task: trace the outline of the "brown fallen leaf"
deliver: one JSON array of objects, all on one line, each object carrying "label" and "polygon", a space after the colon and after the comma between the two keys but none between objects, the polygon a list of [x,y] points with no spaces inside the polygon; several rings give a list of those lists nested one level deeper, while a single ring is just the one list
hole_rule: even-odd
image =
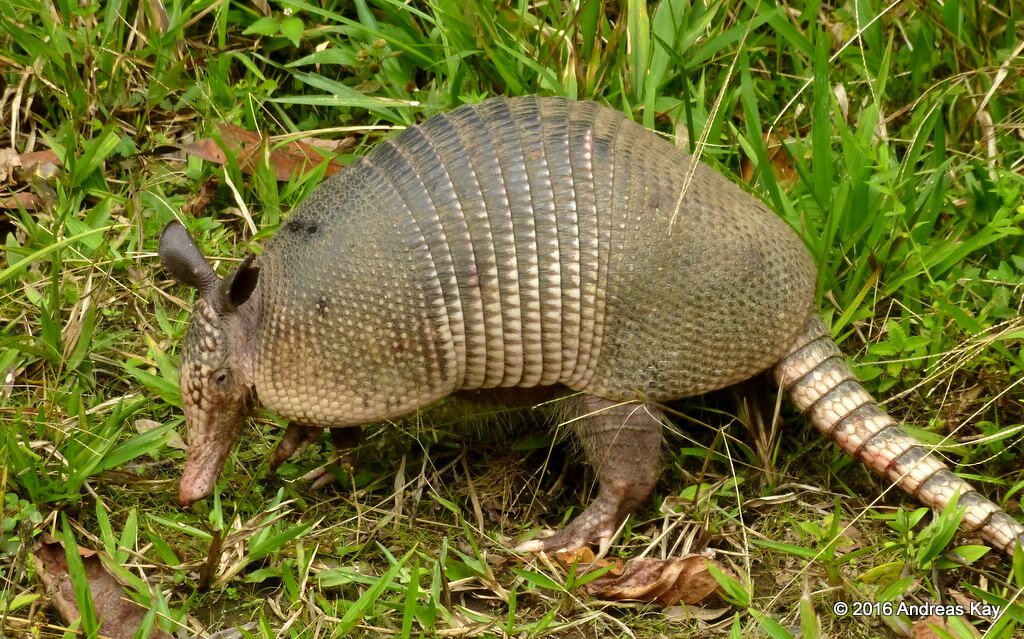
[{"label": "brown fallen leaf", "polygon": [[[595,557],[593,550],[588,546],[584,546],[574,550],[558,552],[554,553],[554,557],[558,562],[567,567],[573,564],[595,564]],[[608,560],[602,560],[602,563],[596,564],[595,568],[608,565]],[[619,558],[618,563],[621,568],[623,562]]]},{"label": "brown fallen leaf", "polygon": [[718,585],[707,568],[709,563],[715,564],[718,569],[725,570],[722,566],[702,554],[692,554],[684,557],[664,559],[636,558],[628,560],[620,570],[613,569],[607,574],[587,584],[584,589],[591,595],[603,599],[615,601],[627,600],[653,602],[665,607],[675,605],[681,601],[688,604],[695,604],[704,600],[717,591]]},{"label": "brown fallen leaf", "polygon": [[[778,182],[783,186],[795,183],[799,178],[791,156],[784,144],[784,140],[780,132],[773,132],[765,138],[767,158]],[[744,156],[741,161],[741,176],[744,181],[749,183],[753,181],[754,175],[754,164],[749,157]]]},{"label": "brown fallen leaf", "polygon": [[[201,139],[184,146],[185,151],[211,162],[223,165],[227,160],[227,153],[231,153],[237,161],[243,173],[251,175],[259,164],[263,162],[265,147],[270,144],[269,157],[268,161],[274,172],[277,180],[284,181],[302,175],[320,164],[324,158],[324,154],[315,149],[313,145],[298,140],[277,144],[257,133],[229,124],[221,124],[218,128],[220,142],[210,138]],[[344,168],[336,160],[330,160],[325,174],[329,176]]]},{"label": "brown fallen leaf", "polygon": [[26,178],[35,177],[46,179],[55,176],[61,163],[56,153],[51,150],[47,150],[19,154],[15,149],[11,148],[0,149],[0,183],[6,182],[12,176],[16,177],[21,181],[26,181]]},{"label": "brown fallen leaf", "polygon": [[[965,628],[968,629],[972,636],[980,639],[982,635],[962,617],[955,617],[963,623],[958,623],[956,629],[949,623],[949,619],[936,615],[923,618],[913,623],[910,633],[910,639],[942,639],[950,634],[957,636],[963,636],[955,633]],[[941,634],[935,629],[943,631],[947,634]]]},{"label": "brown fallen leaf", "polygon": [[218,180],[214,179],[206,179],[200,186],[199,190],[188,199],[181,209],[182,214],[187,216],[198,217],[206,210],[212,202],[218,186]]},{"label": "brown fallen leaf", "polygon": [[0,150],[0,183],[5,183],[13,173],[15,169],[21,166],[21,162],[20,155],[12,148],[4,148]]},{"label": "brown fallen leaf", "polygon": [[[0,184],[25,184],[31,182],[37,184],[36,191],[42,190],[45,194],[46,189],[39,185],[41,181],[54,177],[58,173],[60,162],[55,152],[48,150],[19,154],[12,148],[0,149]],[[0,209],[14,209],[37,210],[45,208],[48,199],[30,191],[14,191],[13,187],[7,192],[0,196]]]},{"label": "brown fallen leaf", "polygon": [[45,179],[49,179],[55,177],[61,162],[56,153],[51,150],[44,150],[35,152],[25,153],[21,154],[20,158],[21,166],[18,172],[23,177],[30,172],[35,177]]},{"label": "brown fallen leaf", "polygon": [[[97,617],[100,621],[100,634],[115,639],[132,639],[148,611],[129,599],[122,586],[103,566],[97,551],[77,547],[83,563]],[[80,615],[77,605],[77,601],[69,574],[64,545],[47,534],[35,554],[37,572],[51,597],[51,601],[64,621],[69,624],[78,619]],[[170,639],[170,634],[154,626],[149,635],[153,639]]]},{"label": "brown fallen leaf", "polygon": [[28,192],[18,192],[8,196],[0,197],[0,209],[14,209],[37,210],[44,208],[45,204],[43,200],[38,195]]}]

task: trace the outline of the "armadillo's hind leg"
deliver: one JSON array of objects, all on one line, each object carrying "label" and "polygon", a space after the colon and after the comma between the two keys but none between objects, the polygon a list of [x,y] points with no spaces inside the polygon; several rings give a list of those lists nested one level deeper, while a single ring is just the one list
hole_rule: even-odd
[{"label": "armadillo's hind leg", "polygon": [[607,550],[618,527],[649,496],[655,485],[659,474],[662,412],[656,406],[632,403],[621,403],[590,396],[565,400],[572,406],[571,414],[567,416],[583,448],[586,458],[595,470],[599,481],[599,494],[584,512],[571,521],[566,527],[546,539],[527,541],[516,549],[522,552],[555,552],[575,549],[591,544],[598,544],[602,553]]}]

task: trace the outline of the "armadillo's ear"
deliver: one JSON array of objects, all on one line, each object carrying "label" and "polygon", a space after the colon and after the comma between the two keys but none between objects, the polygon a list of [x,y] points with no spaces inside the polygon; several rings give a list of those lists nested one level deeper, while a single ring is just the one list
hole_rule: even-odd
[{"label": "armadillo's ear", "polygon": [[235,272],[225,278],[220,286],[218,295],[220,308],[226,312],[230,312],[247,301],[255,289],[258,282],[259,268],[253,265],[254,256],[251,252],[243,260]]},{"label": "armadillo's ear", "polygon": [[219,279],[196,246],[185,227],[178,220],[173,220],[166,226],[161,235],[159,243],[159,254],[162,265],[179,282],[198,288],[204,294],[216,287]]}]

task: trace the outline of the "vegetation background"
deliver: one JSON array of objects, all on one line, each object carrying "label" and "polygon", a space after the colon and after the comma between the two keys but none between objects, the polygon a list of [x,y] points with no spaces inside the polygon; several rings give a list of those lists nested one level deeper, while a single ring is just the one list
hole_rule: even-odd
[{"label": "vegetation background", "polygon": [[[830,2],[579,0],[568,2],[456,0],[195,0],[8,0],[0,5],[0,404],[2,536],[0,540],[0,625],[3,636],[63,636],[72,631],[47,605],[58,601],[39,556],[47,535],[62,542],[81,619],[69,627],[93,637],[99,628],[77,545],[95,550],[145,616],[139,633],[162,629],[189,637],[245,625],[252,636],[649,637],[908,637],[913,619],[904,615],[838,616],[834,602],[987,602],[1001,607],[997,617],[966,616],[922,637],[1020,636],[1024,561],[984,552],[976,538],[955,531],[956,512],[928,515],[784,412],[785,430],[772,419],[773,389],[757,384],[689,403],[668,448],[656,499],[633,518],[614,548],[618,556],[658,556],[714,548],[728,570],[719,597],[689,608],[603,602],[581,593],[576,569],[510,553],[507,543],[585,503],[592,482],[550,430],[514,413],[448,408],[370,429],[353,474],[337,472],[337,487],[315,492],[301,476],[330,457],[324,444],[285,465],[282,480],[265,481],[266,456],[282,431],[274,416],[260,412],[225,466],[218,495],[185,512],[175,504],[182,457],[176,362],[192,293],[171,283],[154,256],[160,229],[174,217],[184,220],[222,272],[265,237],[322,180],[330,164],[295,162],[295,154],[313,145],[343,165],[398,128],[487,95],[554,94],[601,101],[670,137],[764,199],[803,236],[820,265],[820,306],[862,378],[913,431],[1010,512],[1020,514],[1024,417],[1022,290],[1024,283],[1024,28],[1021,2],[857,0]],[[271,141],[247,156],[244,131]]]}]

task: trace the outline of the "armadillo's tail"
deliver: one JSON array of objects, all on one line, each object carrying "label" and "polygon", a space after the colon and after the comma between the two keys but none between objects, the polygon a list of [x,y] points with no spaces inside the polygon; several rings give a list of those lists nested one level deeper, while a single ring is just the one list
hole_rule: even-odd
[{"label": "armadillo's tail", "polygon": [[814,314],[788,353],[774,369],[775,380],[788,393],[795,404],[819,430],[839,444],[842,449],[931,508],[943,509],[958,491],[959,505],[965,508],[963,527],[970,531],[975,531],[999,549],[1012,554],[1017,541],[1024,543],[1024,527],[951,471],[921,443],[900,429],[896,421],[878,406],[873,398],[856,380],[820,318]]}]

